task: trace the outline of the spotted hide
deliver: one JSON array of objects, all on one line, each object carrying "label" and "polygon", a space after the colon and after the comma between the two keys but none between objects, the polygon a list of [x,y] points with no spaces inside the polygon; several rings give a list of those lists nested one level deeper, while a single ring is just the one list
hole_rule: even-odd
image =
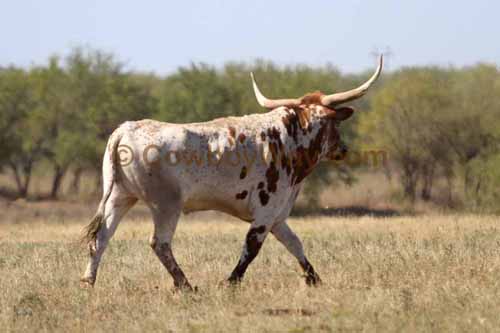
[{"label": "spotted hide", "polygon": [[345,152],[338,130],[339,122],[351,116],[353,108],[339,106],[340,103],[360,97],[381,71],[381,62],[375,76],[364,85],[351,91],[329,95],[314,93],[295,100],[269,100],[262,95],[254,82],[254,87],[259,104],[272,110],[265,113],[223,118],[201,123],[175,124],[148,120],[125,122],[116,129],[109,139],[103,161],[103,179],[104,193],[94,218],[87,228],[85,238],[90,250],[90,258],[82,281],[94,285],[102,254],[123,216],[140,199],[150,208],[155,228],[149,245],[173,278],[175,287],[191,289],[191,285],[176,261],[171,248],[172,240],[180,214],[206,210],[215,210],[227,213],[251,224],[243,246],[241,256],[228,281],[237,282],[241,280],[248,266],[257,255],[269,231],[297,258],[306,275],[306,282],[311,285],[318,283],[320,278],[304,254],[301,242],[286,222],[305,178],[311,173],[321,160],[335,159]]}]

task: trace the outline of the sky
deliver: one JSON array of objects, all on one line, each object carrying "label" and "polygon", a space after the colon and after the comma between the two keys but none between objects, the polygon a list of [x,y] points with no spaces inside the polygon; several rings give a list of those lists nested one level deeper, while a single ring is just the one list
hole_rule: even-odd
[{"label": "sky", "polygon": [[227,61],[252,61],[256,59],[267,59],[282,65],[305,64],[318,67],[330,63],[344,72],[358,72],[375,66],[374,52],[387,52],[389,70],[412,65],[450,65],[461,66],[484,62],[500,64],[500,2],[481,0],[469,1],[453,0],[346,0],[342,1],[324,0],[295,1],[267,0],[242,1],[232,0],[179,1],[79,0],[17,0],[13,1],[3,0],[0,4],[0,66],[15,65],[27,67],[34,64],[43,64],[51,54],[66,55],[75,47],[82,46],[96,48],[113,53],[132,70],[167,74],[194,61],[221,66]]}]

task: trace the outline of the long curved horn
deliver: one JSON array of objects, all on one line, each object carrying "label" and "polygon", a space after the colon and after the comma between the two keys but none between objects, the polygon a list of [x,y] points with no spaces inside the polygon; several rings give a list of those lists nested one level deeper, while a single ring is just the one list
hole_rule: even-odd
[{"label": "long curved horn", "polygon": [[251,71],[251,75],[253,86],[254,92],[256,96],[258,102],[261,106],[269,109],[273,109],[282,106],[296,106],[300,105],[301,101],[300,99],[278,99],[274,100],[266,98],[260,91],[254,78],[254,76],[252,72]]},{"label": "long curved horn", "polygon": [[326,106],[333,106],[353,100],[363,96],[373,83],[376,81],[380,74],[383,66],[383,55],[380,55],[378,67],[372,77],[362,85],[357,88],[344,92],[337,93],[329,95],[326,95],[321,98],[321,103]]}]

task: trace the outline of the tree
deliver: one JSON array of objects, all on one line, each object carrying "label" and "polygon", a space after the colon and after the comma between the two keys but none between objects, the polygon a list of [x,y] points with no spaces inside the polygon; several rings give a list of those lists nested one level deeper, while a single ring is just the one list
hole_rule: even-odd
[{"label": "tree", "polygon": [[68,106],[69,98],[66,73],[60,65],[58,57],[51,57],[48,66],[44,67],[37,67],[32,69],[30,75],[33,83],[34,97],[36,101],[36,105],[30,114],[29,119],[32,125],[31,130],[31,138],[40,143],[43,156],[49,161],[53,168],[53,176],[50,194],[50,198],[56,199],[62,180],[72,161],[69,155],[61,154],[61,145],[67,144],[64,139],[65,133],[72,122],[72,111]]},{"label": "tree", "polygon": [[0,71],[0,166],[7,166],[13,174],[18,191],[19,196],[24,197],[27,195],[34,163],[41,156],[41,143],[31,138],[31,131],[32,123],[28,121],[28,117],[35,104],[33,96],[32,83],[29,79],[28,75],[24,70],[11,67]]},{"label": "tree", "polygon": [[466,197],[471,193],[475,193],[472,161],[479,158],[484,160],[486,156],[497,154],[500,138],[500,103],[497,97],[500,93],[500,76],[496,67],[484,64],[480,64],[471,68],[467,68],[457,74],[455,78],[454,89],[451,93],[454,97],[454,117],[449,118],[447,124],[450,129],[449,134],[446,139],[450,147],[456,155],[458,166],[462,175],[464,193]]},{"label": "tree", "polygon": [[[95,50],[85,50],[77,47],[65,60],[65,68],[68,78],[68,91],[69,99],[68,108],[71,112],[71,123],[67,125],[64,134],[64,139],[58,147],[59,156],[63,159],[67,158],[72,161],[77,182],[82,170],[89,168],[93,169],[100,174],[102,156],[108,137],[121,123],[151,117],[157,110],[157,100],[153,95],[154,86],[150,84],[145,84],[145,77],[135,77],[133,73],[126,72],[120,62],[115,59],[114,55]],[[98,184],[101,176],[97,176]]]},{"label": "tree", "polygon": [[205,64],[191,64],[190,68],[180,68],[178,73],[172,75],[165,80],[158,111],[154,118],[165,121],[178,123],[206,121],[229,113],[229,92],[224,84],[221,76],[217,73],[216,69]]},{"label": "tree", "polygon": [[443,138],[449,134],[448,122],[452,104],[451,96],[445,87],[450,87],[450,73],[437,68],[408,68],[395,73],[387,83],[376,95],[373,99],[372,112],[362,118],[358,128],[361,138],[361,145],[365,147],[369,144],[375,144],[387,150],[393,162],[400,171],[400,179],[404,194],[411,202],[415,201],[417,194],[417,187],[419,179],[423,181],[422,194],[423,199],[430,199],[433,181],[437,174],[437,167],[441,168],[444,173],[449,173],[452,161],[448,147],[443,145]]},{"label": "tree", "polygon": [[492,209],[497,212],[497,201],[495,201],[499,196],[500,179],[498,177],[498,165],[500,150],[500,103],[497,97],[500,93],[500,74],[496,66],[484,64],[479,64],[472,67],[463,69],[455,78],[453,95],[454,99],[454,108],[459,116],[449,120],[452,128],[452,134],[448,139],[451,149],[456,153],[458,172],[462,178],[463,190],[466,206],[471,209]]}]

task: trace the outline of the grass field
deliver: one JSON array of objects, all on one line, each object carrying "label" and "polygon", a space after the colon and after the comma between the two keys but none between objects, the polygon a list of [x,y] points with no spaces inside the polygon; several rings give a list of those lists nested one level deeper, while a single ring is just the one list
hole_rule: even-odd
[{"label": "grass field", "polygon": [[228,218],[183,217],[174,241],[174,253],[191,282],[200,289],[197,293],[172,293],[172,280],[154,255],[147,242],[152,228],[150,221],[143,217],[133,215],[121,224],[103,259],[95,289],[80,288],[79,279],[86,262],[86,250],[76,242],[87,219],[77,215],[92,215],[92,211],[84,209],[72,219],[71,214],[59,219],[48,213],[31,215],[23,222],[15,218],[16,214],[30,214],[34,209],[17,209],[17,213],[8,207],[2,209],[0,224],[0,331],[182,331],[193,332],[220,331],[237,332],[258,331],[301,332],[332,331],[492,331],[500,329],[500,225],[496,217],[480,216],[430,216],[381,218],[363,217],[359,218],[327,217],[292,219],[290,223],[303,240],[306,252],[325,283],[318,288],[310,288],[305,285],[298,264],[272,236],[267,239],[259,256],[250,267],[241,286],[234,288],[220,288],[217,283],[226,278],[236,263],[248,225]]}]

